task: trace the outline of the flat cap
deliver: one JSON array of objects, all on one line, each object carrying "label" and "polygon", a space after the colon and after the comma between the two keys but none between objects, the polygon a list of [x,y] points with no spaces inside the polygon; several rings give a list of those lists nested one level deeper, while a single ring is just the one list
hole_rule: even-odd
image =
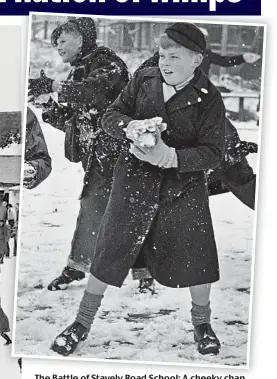
[{"label": "flat cap", "polygon": [[204,53],[206,49],[206,40],[204,35],[200,29],[193,24],[187,23],[178,22],[167,28],[165,32],[169,37],[177,43],[189,49],[189,50],[201,53]]}]

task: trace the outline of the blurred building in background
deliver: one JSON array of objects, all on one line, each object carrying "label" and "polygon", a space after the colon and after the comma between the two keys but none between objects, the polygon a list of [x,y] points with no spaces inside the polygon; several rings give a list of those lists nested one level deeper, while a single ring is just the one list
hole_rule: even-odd
[{"label": "blurred building in background", "polygon": [[15,207],[16,203],[19,203],[21,161],[21,139],[21,111],[16,111],[14,112],[0,112],[0,197],[4,199],[7,203],[11,203]]}]

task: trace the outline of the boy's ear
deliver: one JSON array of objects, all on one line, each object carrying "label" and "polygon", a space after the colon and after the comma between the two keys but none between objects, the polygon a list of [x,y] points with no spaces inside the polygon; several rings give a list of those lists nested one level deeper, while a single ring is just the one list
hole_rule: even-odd
[{"label": "boy's ear", "polygon": [[200,53],[196,53],[194,56],[194,58],[193,63],[195,68],[200,66],[203,60],[203,55]]}]

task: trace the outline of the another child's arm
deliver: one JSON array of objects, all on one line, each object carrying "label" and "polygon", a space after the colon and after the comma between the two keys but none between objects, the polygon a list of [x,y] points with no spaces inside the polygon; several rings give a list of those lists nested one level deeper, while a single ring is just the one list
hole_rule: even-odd
[{"label": "another child's arm", "polygon": [[[26,172],[26,176],[24,172],[24,186],[27,188],[33,188],[40,184],[44,180],[48,177],[51,171],[51,159],[49,155],[47,147],[41,128],[37,119],[35,115],[28,109],[27,117],[26,136],[25,152]],[[31,166],[30,169],[32,171],[32,175],[28,174],[27,169],[28,165]]]},{"label": "another child's arm", "polygon": [[209,49],[207,58],[210,60],[210,63],[221,67],[231,67],[240,65],[244,63],[245,63],[245,61],[242,54],[241,55],[225,56],[215,53]]},{"label": "another child's arm", "polygon": [[244,53],[240,55],[225,56],[215,53],[210,50],[208,52],[208,58],[210,61],[210,63],[221,67],[232,67],[240,65],[244,63],[254,64],[256,61],[260,59],[260,55],[255,53],[249,52]]}]

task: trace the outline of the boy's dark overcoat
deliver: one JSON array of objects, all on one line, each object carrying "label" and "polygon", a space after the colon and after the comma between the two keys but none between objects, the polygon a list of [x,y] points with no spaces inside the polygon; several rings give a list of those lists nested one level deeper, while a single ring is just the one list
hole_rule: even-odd
[{"label": "boy's dark overcoat", "polygon": [[130,82],[117,99],[107,110],[102,120],[103,129],[115,138],[125,140],[124,129],[132,119],[143,119],[161,116],[167,124],[167,130],[161,134],[165,144],[176,148],[178,159],[178,169],[162,169],[139,160],[128,152],[121,154],[114,169],[114,179],[110,198],[101,224],[96,250],[90,272],[101,280],[112,285],[121,286],[130,268],[142,248],[146,263],[153,277],[162,284],[171,287],[184,287],[217,281],[219,277],[218,258],[208,200],[208,195],[204,171],[215,167],[220,164],[224,154],[225,110],[219,91],[214,87],[202,70],[197,69],[193,80],[182,90],[176,93],[165,105],[163,99],[161,74],[157,68],[151,68],[142,71]]},{"label": "boy's dark overcoat", "polygon": [[71,63],[72,69],[67,79],[58,93],[58,104],[52,98],[45,107],[42,116],[44,121],[65,132],[65,155],[75,162],[81,161],[85,172],[84,179],[84,184],[81,196],[81,206],[72,243],[69,259],[69,265],[78,270],[89,270],[91,262],[91,253],[94,249],[100,224],[108,199],[111,186],[113,168],[119,154],[121,143],[107,135],[101,128],[101,118],[106,109],[116,98],[129,80],[127,65],[110,49],[103,46],[98,47],[95,42],[95,26],[92,20],[87,18],[80,18],[75,20],[83,37],[82,54],[75,61]]}]

